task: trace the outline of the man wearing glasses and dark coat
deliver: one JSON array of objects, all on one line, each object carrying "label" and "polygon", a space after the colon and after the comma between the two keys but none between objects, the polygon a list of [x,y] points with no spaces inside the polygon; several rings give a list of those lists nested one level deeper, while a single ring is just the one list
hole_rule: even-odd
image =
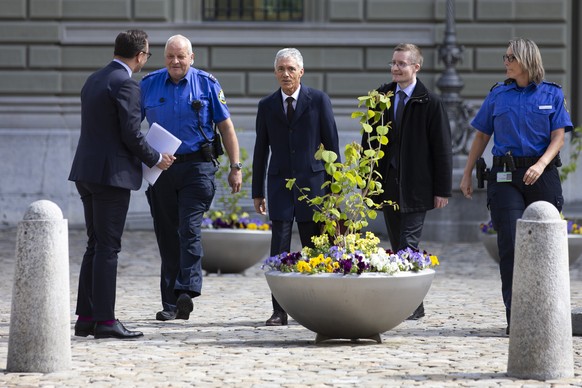
[{"label": "man wearing glasses and dark coat", "polygon": [[[445,207],[448,203],[448,198],[452,196],[452,147],[449,121],[445,108],[438,96],[432,93],[417,77],[424,61],[420,50],[415,44],[400,44],[394,48],[391,62],[389,64],[393,82],[381,85],[377,90],[383,93],[393,93],[390,108],[384,112],[384,123],[391,122],[388,144],[382,147],[385,154],[379,163],[378,170],[382,176],[384,192],[376,201],[389,200],[397,202],[397,207],[387,205],[383,207],[383,212],[392,250],[396,252],[409,247],[418,250],[425,217],[428,210]],[[408,319],[418,319],[424,316],[424,307],[422,303]],[[362,143],[365,148],[369,147],[368,134],[364,133]]]}]

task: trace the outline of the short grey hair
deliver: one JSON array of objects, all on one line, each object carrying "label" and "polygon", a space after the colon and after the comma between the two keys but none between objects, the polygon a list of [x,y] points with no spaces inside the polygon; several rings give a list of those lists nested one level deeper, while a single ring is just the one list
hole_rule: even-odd
[{"label": "short grey hair", "polygon": [[188,51],[188,55],[192,54],[193,53],[192,44],[190,40],[184,36],[179,34],[178,35],[174,35],[169,38],[166,43],[165,47],[164,52],[166,51],[169,45],[175,41],[180,41],[184,43],[187,47]]},{"label": "short grey hair", "polygon": [[277,52],[274,63],[275,70],[276,69],[278,61],[283,58],[290,58],[294,59],[297,63],[300,69],[303,69],[303,58],[299,50],[298,50],[294,48],[283,48]]}]

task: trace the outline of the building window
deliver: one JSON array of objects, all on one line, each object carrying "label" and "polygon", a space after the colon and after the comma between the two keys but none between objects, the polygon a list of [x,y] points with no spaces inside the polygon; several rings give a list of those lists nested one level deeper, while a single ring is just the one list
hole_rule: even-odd
[{"label": "building window", "polygon": [[203,0],[202,4],[203,8],[203,19],[207,21],[295,21],[293,22],[303,21],[303,0]]}]

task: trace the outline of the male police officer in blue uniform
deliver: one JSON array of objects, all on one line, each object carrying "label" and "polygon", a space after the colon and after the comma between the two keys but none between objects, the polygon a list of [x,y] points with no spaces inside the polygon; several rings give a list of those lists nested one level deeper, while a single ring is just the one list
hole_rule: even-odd
[{"label": "male police officer in blue uniform", "polygon": [[163,321],[175,319],[188,319],[193,307],[192,298],[200,296],[202,285],[202,268],[201,225],[204,213],[209,209],[215,193],[214,177],[217,170],[217,150],[213,143],[215,133],[213,125],[218,125],[230,162],[231,170],[227,179],[233,193],[241,190],[242,177],[238,141],[221,86],[211,74],[192,67],[194,59],[191,42],[184,36],[176,35],[169,38],[165,47],[165,67],[144,77],[141,83],[142,95],[142,116],[146,117],[149,124],[158,123],[183,142],[177,150],[175,163],[146,192],[154,224],[154,228],[161,256],[161,290],[163,310],[156,313],[156,319]]}]

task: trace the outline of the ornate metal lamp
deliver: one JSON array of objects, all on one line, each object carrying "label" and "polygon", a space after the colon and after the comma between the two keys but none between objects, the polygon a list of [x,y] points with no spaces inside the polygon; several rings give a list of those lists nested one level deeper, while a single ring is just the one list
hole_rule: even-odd
[{"label": "ornate metal lamp", "polygon": [[464,49],[464,47],[457,45],[456,36],[454,14],[454,0],[447,0],[446,26],[444,40],[443,44],[439,46],[438,50],[439,54],[439,60],[444,63],[445,69],[437,82],[437,86],[442,92],[441,96],[446,107],[451,127],[453,152],[455,154],[467,154],[470,133],[469,118],[472,114],[472,110],[462,99],[459,94],[464,86],[463,82],[456,69],[457,63],[461,62]]}]

